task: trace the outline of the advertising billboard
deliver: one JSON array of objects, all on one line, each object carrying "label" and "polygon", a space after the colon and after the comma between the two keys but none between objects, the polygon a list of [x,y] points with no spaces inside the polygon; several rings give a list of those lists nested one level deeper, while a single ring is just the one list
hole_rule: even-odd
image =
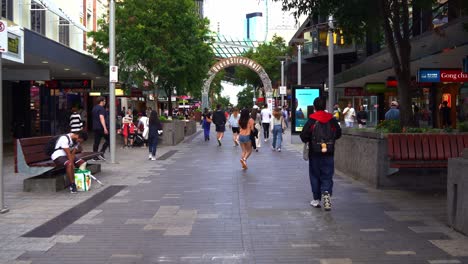
[{"label": "advertising billboard", "polygon": [[321,96],[322,86],[320,85],[316,85],[312,86],[292,86],[292,99],[291,118],[291,122],[292,134],[299,134],[304,126],[308,119],[310,106],[313,106],[313,102],[317,97]]}]

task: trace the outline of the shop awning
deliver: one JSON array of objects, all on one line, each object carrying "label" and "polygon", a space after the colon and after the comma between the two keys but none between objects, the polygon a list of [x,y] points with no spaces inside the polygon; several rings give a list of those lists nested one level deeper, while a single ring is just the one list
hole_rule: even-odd
[{"label": "shop awning", "polygon": [[381,93],[390,92],[394,92],[398,91],[395,89],[397,88],[387,87],[385,83],[366,83],[364,87],[365,91],[368,93]]},{"label": "shop awning", "polygon": [[[86,32],[88,31],[88,29],[78,22],[73,19],[68,15],[60,8],[53,3],[52,1],[48,0],[32,0],[35,2],[39,4],[44,7],[44,9],[49,11],[64,19],[65,19],[80,29]],[[32,9],[30,10],[34,10],[36,9]]]}]

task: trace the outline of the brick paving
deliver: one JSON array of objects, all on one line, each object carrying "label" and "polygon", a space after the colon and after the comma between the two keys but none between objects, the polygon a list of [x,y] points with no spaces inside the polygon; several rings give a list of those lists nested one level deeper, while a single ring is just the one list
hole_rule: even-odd
[{"label": "brick paving", "polygon": [[[12,174],[6,158],[6,201],[11,212],[0,216],[0,263],[201,263],[309,263],[326,264],[387,263],[468,263],[468,238],[445,226],[445,195],[433,193],[419,193],[390,190],[376,190],[346,177],[346,172],[336,172],[332,212],[309,207],[311,195],[306,162],[302,160],[301,145],[290,144],[289,134],[285,139],[281,152],[273,152],[264,142],[259,152],[254,152],[248,162],[249,170],[241,171],[240,147],[234,147],[228,132],[218,148],[213,132],[211,142],[205,142],[201,133],[176,146],[158,148],[157,161],[147,161],[147,149],[117,150],[118,164],[104,163],[98,178],[106,184],[101,187],[94,183],[90,192],[71,195],[65,191],[56,193],[22,193],[21,181],[24,177]],[[48,238],[20,237],[28,232],[113,185],[124,185],[124,189],[54,235]]]}]

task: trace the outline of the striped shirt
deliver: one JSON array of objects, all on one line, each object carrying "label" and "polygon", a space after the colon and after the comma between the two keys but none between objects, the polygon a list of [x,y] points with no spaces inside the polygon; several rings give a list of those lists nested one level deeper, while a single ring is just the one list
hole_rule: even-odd
[{"label": "striped shirt", "polygon": [[81,117],[79,113],[74,112],[70,117],[70,131],[73,132],[77,132],[81,130],[82,130],[83,124]]}]

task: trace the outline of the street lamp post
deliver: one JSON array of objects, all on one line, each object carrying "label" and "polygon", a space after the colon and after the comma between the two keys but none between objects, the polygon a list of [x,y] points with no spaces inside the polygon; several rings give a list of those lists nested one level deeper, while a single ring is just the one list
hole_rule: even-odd
[{"label": "street lamp post", "polygon": [[328,76],[329,83],[328,81],[329,86],[328,91],[329,98],[328,103],[328,110],[331,114],[333,111],[333,107],[335,99],[334,86],[334,47],[333,32],[334,28],[333,21],[333,16],[331,15],[330,14],[328,23],[329,27],[328,37],[329,39],[328,54],[328,62],[329,66],[328,71]]},{"label": "street lamp post", "polygon": [[[281,86],[284,87],[284,60],[281,60]],[[281,106],[284,106],[284,95],[285,94],[281,93]]]},{"label": "street lamp post", "polygon": [[[109,122],[110,120],[108,131],[110,138],[110,153],[111,163],[115,163],[116,143],[116,121],[115,117],[116,115],[115,92],[115,83],[110,81],[109,86],[109,117],[110,115]],[[109,66],[115,66],[115,0],[111,0],[110,3],[109,39]]]},{"label": "street lamp post", "polygon": [[300,85],[302,84],[301,77],[302,68],[301,70],[302,58],[302,45],[298,44],[300,45],[297,45],[298,51],[298,56],[297,67],[298,69],[297,84]]}]

